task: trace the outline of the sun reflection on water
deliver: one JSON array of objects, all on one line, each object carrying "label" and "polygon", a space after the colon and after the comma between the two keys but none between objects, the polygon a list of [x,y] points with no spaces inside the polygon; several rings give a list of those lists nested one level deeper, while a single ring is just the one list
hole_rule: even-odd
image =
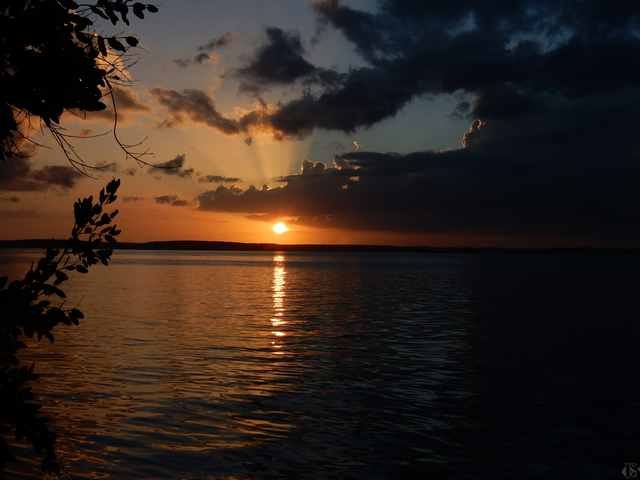
[{"label": "sun reflection on water", "polygon": [[272,333],[275,337],[271,344],[274,350],[273,354],[283,354],[282,350],[282,344],[278,341],[287,334],[282,330],[282,326],[287,323],[283,320],[285,307],[284,304],[286,294],[285,290],[286,282],[285,255],[277,254],[273,257],[274,266],[272,286],[273,310],[273,315],[271,319],[271,323],[274,330]]}]

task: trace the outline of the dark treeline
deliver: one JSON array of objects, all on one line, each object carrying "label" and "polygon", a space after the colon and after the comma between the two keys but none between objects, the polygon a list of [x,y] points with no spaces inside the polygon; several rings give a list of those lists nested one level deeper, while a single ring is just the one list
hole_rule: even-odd
[{"label": "dark treeline", "polygon": [[[212,241],[179,241],[119,242],[113,246],[115,250],[137,250],[158,251],[169,250],[186,251],[190,250],[201,251],[242,251],[341,252],[412,252],[435,253],[540,253],[544,254],[557,253],[625,254],[640,255],[640,248],[601,248],[588,246],[578,247],[520,248],[511,247],[507,248],[497,247],[448,247],[414,246],[366,245],[332,244],[296,244],[250,243]],[[0,249],[38,249],[54,247],[60,247],[66,241],[55,239],[28,239],[24,240],[0,240]]]}]

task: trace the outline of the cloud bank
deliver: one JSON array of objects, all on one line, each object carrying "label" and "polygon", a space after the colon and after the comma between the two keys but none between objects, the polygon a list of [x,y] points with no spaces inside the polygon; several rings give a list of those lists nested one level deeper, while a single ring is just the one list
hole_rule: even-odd
[{"label": "cloud bank", "polygon": [[73,168],[69,166],[63,165],[45,166],[39,169],[34,169],[31,163],[32,150],[22,148],[19,152],[0,162],[0,191],[44,191],[55,187],[65,190],[74,187],[83,175]]},{"label": "cloud bank", "polygon": [[636,244],[640,239],[640,213],[637,208],[639,197],[636,186],[640,181],[640,148],[636,145],[633,132],[640,92],[626,92],[569,103],[550,98],[545,107],[521,116],[515,125],[510,118],[475,124],[465,135],[466,147],[447,151],[426,151],[403,154],[359,151],[337,156],[333,166],[305,162],[301,173],[281,178],[282,187],[262,190],[251,187],[245,190],[221,186],[198,196],[199,209],[243,213],[265,218],[292,217],[301,224],[348,229],[447,235],[463,243],[465,237],[511,240],[532,244],[562,240],[593,244]]},{"label": "cloud bank", "polygon": [[469,118],[470,128],[461,138],[461,148],[442,152],[428,151],[400,154],[358,151],[338,156],[334,166],[306,163],[301,173],[283,178],[281,188],[242,190],[222,185],[199,196],[200,209],[235,212],[268,217],[287,215],[307,225],[325,225],[343,228],[529,239],[560,238],[597,244],[621,242],[636,245],[640,237],[637,188],[640,178],[640,148],[635,140],[635,119],[640,115],[640,3],[624,0],[609,2],[597,0],[517,0],[485,2],[462,0],[379,0],[375,12],[355,9],[338,0],[314,1],[320,32],[339,31],[355,48],[365,65],[342,72],[313,65],[307,58],[303,42],[298,34],[270,27],[265,42],[235,74],[251,91],[313,85],[296,98],[288,97],[273,109],[260,108],[239,118],[230,118],[217,111],[213,102],[203,91],[158,91],[157,96],[176,121],[189,119],[215,128],[224,134],[250,136],[254,128],[271,131],[276,138],[301,138],[318,129],[350,133],[392,117],[417,97],[454,93],[462,99],[453,113]]}]

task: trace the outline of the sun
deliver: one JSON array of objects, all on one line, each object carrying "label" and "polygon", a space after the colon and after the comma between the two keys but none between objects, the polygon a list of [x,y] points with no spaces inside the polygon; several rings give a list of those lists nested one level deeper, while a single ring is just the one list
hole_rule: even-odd
[{"label": "sun", "polygon": [[279,223],[274,224],[272,228],[273,232],[278,235],[281,235],[285,233],[289,230],[286,224],[282,222],[277,222]]}]

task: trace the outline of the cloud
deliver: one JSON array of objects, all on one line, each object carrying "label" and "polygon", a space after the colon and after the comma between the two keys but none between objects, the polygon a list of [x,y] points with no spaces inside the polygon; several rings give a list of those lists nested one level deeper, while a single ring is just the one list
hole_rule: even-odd
[{"label": "cloud", "polygon": [[[212,100],[202,91],[167,92],[164,103],[176,123],[186,119],[208,125],[228,135],[248,135],[254,127],[272,132],[276,138],[303,137],[317,129],[352,132],[391,118],[416,98],[453,93],[461,101],[452,113],[469,119],[470,129],[461,136],[461,148],[441,152],[425,151],[405,154],[359,151],[339,155],[334,165],[304,163],[302,173],[281,178],[282,186],[273,189],[241,188],[221,185],[198,196],[199,207],[204,210],[237,212],[260,217],[289,216],[304,224],[356,229],[448,234],[466,239],[470,235],[531,240],[565,238],[597,244],[640,240],[640,219],[635,191],[640,179],[640,153],[634,129],[640,110],[640,36],[640,4],[634,2],[523,0],[499,2],[471,2],[467,0],[379,0],[376,10],[359,10],[337,0],[314,1],[313,6],[322,30],[334,29],[342,33],[362,58],[362,65],[342,72],[315,66],[306,57],[299,35],[274,28],[246,65],[237,72],[243,90],[257,96],[263,88],[286,88],[286,98],[270,110],[264,105],[238,119],[219,114]],[[291,98],[291,87],[313,81],[313,88]],[[265,61],[276,56],[283,58],[279,66]],[[320,71],[332,81],[314,80]]]},{"label": "cloud", "polygon": [[64,189],[69,189],[75,186],[77,180],[83,177],[81,174],[71,167],[56,165],[54,166],[46,166],[39,170],[34,171],[32,174],[32,178],[36,181],[46,185],[58,186]]},{"label": "cloud", "polygon": [[[228,135],[244,135],[246,144],[251,146],[252,140],[251,136],[253,131],[272,131],[268,111],[263,107],[259,110],[251,111],[237,118],[227,117],[218,112],[212,99],[204,91],[191,89],[180,92],[171,90],[157,88],[151,90],[151,94],[156,98],[159,103],[168,109],[171,118],[161,123],[163,127],[173,127],[185,123],[185,117],[193,122],[204,124]],[[280,139],[279,132],[272,132],[275,138]]]},{"label": "cloud", "polygon": [[231,135],[246,135],[252,127],[271,131],[275,138],[304,137],[316,129],[335,130],[350,133],[394,116],[405,106],[419,96],[461,92],[466,95],[454,113],[469,115],[471,119],[487,120],[496,116],[516,116],[535,106],[531,99],[545,95],[558,96],[569,102],[587,96],[610,92],[636,85],[640,77],[640,39],[636,34],[640,20],[640,6],[627,0],[618,2],[582,1],[579,9],[572,3],[543,0],[522,0],[510,2],[492,2],[397,0],[379,0],[377,12],[354,9],[337,0],[325,0],[312,3],[322,29],[333,28],[341,32],[361,56],[366,65],[342,72],[314,65],[305,58],[305,50],[298,33],[271,27],[266,30],[267,42],[256,49],[248,64],[235,71],[241,81],[240,90],[257,96],[263,88],[277,86],[287,87],[299,81],[315,84],[315,90],[285,101],[271,112],[262,107],[239,118],[230,118],[218,112],[212,100],[203,92],[196,90],[177,91],[156,89],[153,94],[172,114],[169,125],[181,124],[185,117]]},{"label": "cloud", "polygon": [[180,154],[170,160],[153,166],[149,168],[150,172],[157,173],[161,173],[172,176],[177,176],[182,178],[191,177],[194,172],[194,168],[185,169],[184,165],[186,161],[186,154]]},{"label": "cloud", "polygon": [[28,148],[20,151],[0,162],[0,190],[9,191],[43,191],[55,187],[65,189],[70,189],[76,185],[83,175],[73,168],[65,165],[47,166],[40,169],[34,169],[31,163],[31,156],[34,152]]},{"label": "cloud", "polygon": [[[603,3],[595,0],[581,2],[579,9],[572,3],[543,0],[523,0],[512,2],[492,2],[397,0],[379,0],[376,13],[355,9],[335,0],[315,1],[313,5],[323,30],[337,28],[354,46],[367,65],[344,72],[317,67],[304,58],[305,51],[298,34],[273,27],[267,29],[267,42],[258,48],[248,65],[236,71],[243,81],[241,91],[256,91],[261,87],[278,85],[287,86],[299,80],[319,83],[319,90],[284,102],[278,110],[260,120],[265,125],[269,125],[280,138],[306,136],[316,128],[349,132],[373,125],[396,114],[415,97],[462,91],[472,96],[476,106],[470,112],[473,118],[489,114],[513,115],[527,107],[529,95],[547,94],[564,96],[568,100],[587,95],[608,92],[636,84],[640,77],[640,41],[635,33],[640,17],[640,7],[629,1]],[[513,93],[507,106],[497,92],[507,88]],[[237,134],[237,128],[227,128],[224,133]]]},{"label": "cloud", "polygon": [[233,36],[231,32],[227,32],[222,35],[218,37],[215,37],[205,44],[198,47],[198,51],[203,52],[210,52],[227,46],[233,41]]},{"label": "cloud", "polygon": [[544,106],[519,117],[515,125],[508,119],[489,121],[475,127],[467,136],[467,147],[440,152],[426,151],[403,154],[356,151],[337,156],[333,166],[305,161],[301,173],[282,178],[283,187],[269,189],[240,189],[221,186],[198,196],[199,208],[203,210],[243,213],[259,218],[289,217],[302,224],[345,229],[444,234],[458,243],[480,238],[531,244],[559,241],[604,245],[618,242],[637,243],[640,239],[640,213],[637,208],[636,187],[640,181],[640,149],[634,142],[634,120],[639,112],[640,90],[585,99],[576,104],[548,98]]},{"label": "cloud", "polygon": [[231,43],[233,36],[230,32],[228,32],[218,37],[215,37],[205,44],[198,46],[198,53],[191,58],[185,58],[175,59],[173,62],[181,68],[186,68],[194,64],[202,64],[208,62],[213,62],[217,61],[217,55],[215,51],[225,47]]},{"label": "cloud", "polygon": [[300,78],[308,76],[315,71],[315,67],[303,58],[304,50],[298,32],[287,32],[279,28],[272,27],[266,29],[267,43],[260,47],[248,65],[238,70],[237,74],[247,80],[257,84],[288,84]]},{"label": "cloud", "polygon": [[125,196],[124,195],[123,200],[125,203],[131,203],[140,202],[145,200],[144,197],[136,196]]},{"label": "cloud", "polygon": [[16,196],[13,196],[9,197],[0,197],[0,202],[11,203],[18,203],[20,202],[20,198]]},{"label": "cloud", "polygon": [[141,102],[133,90],[120,87],[114,87],[114,94],[116,98],[116,105],[119,111],[123,110],[126,111],[148,111],[149,109],[146,105]]},{"label": "cloud", "polygon": [[200,178],[199,181],[201,183],[217,183],[221,184],[226,183],[237,183],[243,181],[239,178],[235,177],[228,177],[216,175],[207,175]]},{"label": "cloud", "polygon": [[[117,86],[113,86],[113,94],[118,114],[118,120],[123,122],[128,120],[130,115],[149,111],[149,107],[141,101],[133,89]],[[114,121],[114,114],[113,107],[110,96],[106,96],[105,101],[107,109],[95,112],[84,112],[81,114],[89,120],[96,119],[104,119],[110,121]]]},{"label": "cloud", "polygon": [[260,93],[265,89],[270,87],[288,85],[299,80],[306,85],[319,84],[326,87],[338,85],[344,76],[333,70],[317,67],[304,58],[305,51],[299,33],[295,31],[285,31],[276,27],[268,27],[266,31],[267,42],[259,47],[247,64],[234,72],[235,76],[243,80],[239,88],[240,92],[247,93],[260,99]]},{"label": "cloud", "polygon": [[155,202],[159,204],[168,205],[176,207],[185,207],[190,205],[190,202],[181,199],[175,195],[164,195],[160,196],[154,197]]},{"label": "cloud", "polygon": [[185,90],[181,93],[174,90],[156,88],[151,90],[151,94],[164,106],[168,109],[172,117],[172,124],[179,124],[183,122],[184,115],[196,123],[203,123],[224,133],[229,134],[237,134],[244,130],[239,121],[225,117],[218,112],[212,100],[203,92],[199,90]]},{"label": "cloud", "polygon": [[174,59],[173,62],[178,66],[182,68],[186,68],[191,65],[191,59]]}]

